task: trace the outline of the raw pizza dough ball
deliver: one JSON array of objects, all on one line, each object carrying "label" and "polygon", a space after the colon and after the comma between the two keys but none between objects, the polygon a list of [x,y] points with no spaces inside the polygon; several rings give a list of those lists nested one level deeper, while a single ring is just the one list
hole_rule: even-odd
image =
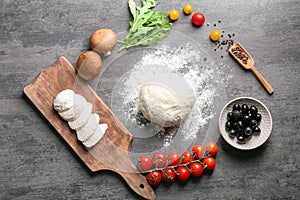
[{"label": "raw pizza dough ball", "polygon": [[160,74],[152,79],[151,81],[141,86],[139,93],[139,98],[138,107],[139,111],[143,113],[143,116],[147,119],[164,127],[169,127],[177,125],[180,125],[181,121],[189,114],[193,107],[195,102],[195,98],[193,89],[189,85],[183,78],[175,74]]}]

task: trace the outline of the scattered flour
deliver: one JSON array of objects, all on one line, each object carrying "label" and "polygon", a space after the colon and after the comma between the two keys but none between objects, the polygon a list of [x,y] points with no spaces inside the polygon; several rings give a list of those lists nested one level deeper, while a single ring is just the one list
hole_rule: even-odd
[{"label": "scattered flour", "polygon": [[[183,77],[195,92],[196,102],[190,114],[182,123],[178,128],[164,129],[159,128],[155,129],[153,135],[158,133],[158,136],[164,138],[164,146],[168,146],[176,134],[182,134],[185,140],[192,140],[196,138],[199,133],[200,128],[206,126],[211,118],[214,116],[213,109],[214,99],[218,93],[216,90],[215,79],[215,69],[210,66],[214,65],[207,57],[207,55],[193,49],[191,45],[186,44],[186,46],[178,48],[171,48],[163,45],[159,50],[144,51],[144,52],[142,57],[119,83],[122,87],[122,90],[117,91],[121,94],[122,101],[126,108],[123,112],[127,112],[128,113],[123,113],[127,119],[132,121],[128,123],[136,123],[137,104],[139,87],[152,77],[158,74],[165,73],[175,73]],[[148,125],[140,125],[144,127]]]}]

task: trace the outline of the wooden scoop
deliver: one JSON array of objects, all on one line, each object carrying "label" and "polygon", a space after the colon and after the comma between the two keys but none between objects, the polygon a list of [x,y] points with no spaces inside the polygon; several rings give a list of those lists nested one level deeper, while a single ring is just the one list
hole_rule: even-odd
[{"label": "wooden scoop", "polygon": [[[26,95],[57,131],[61,136],[65,140],[91,171],[108,170],[114,171],[122,176],[130,187],[139,195],[147,199],[155,199],[155,193],[145,178],[131,161],[129,155],[129,150],[130,144],[133,138],[123,124],[117,119],[109,108],[87,83],[76,75],[75,70],[65,57],[61,57],[53,66],[41,72],[36,81],[24,88],[24,92]],[[99,114],[101,123],[108,123],[108,128],[103,138],[92,148],[88,150],[83,146],[81,142],[77,140],[75,132],[69,128],[67,122],[61,119],[53,107],[54,100],[57,94],[64,89],[73,89],[75,93],[80,94],[85,97],[87,101],[93,104],[93,113]]]},{"label": "wooden scoop", "polygon": [[274,90],[272,87],[257,70],[254,66],[254,60],[248,52],[243,48],[241,44],[237,43],[235,43],[229,48],[229,52],[245,69],[250,70],[248,69],[252,70],[261,83],[265,88],[268,92],[269,94],[273,94]]}]

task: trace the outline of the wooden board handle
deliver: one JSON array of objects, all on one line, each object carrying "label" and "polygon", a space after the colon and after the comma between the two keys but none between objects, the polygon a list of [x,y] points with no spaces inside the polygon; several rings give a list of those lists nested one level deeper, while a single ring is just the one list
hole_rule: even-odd
[{"label": "wooden board handle", "polygon": [[129,152],[124,150],[118,146],[113,143],[110,139],[107,134],[98,142],[100,143],[95,146],[89,150],[90,155],[92,155],[94,159],[101,162],[103,166],[106,166],[105,169],[110,170],[117,173],[122,176],[127,183],[130,187],[134,191],[138,194],[146,199],[155,199],[155,194],[153,190],[147,181],[145,176],[141,174],[137,168],[132,162],[129,156]]},{"label": "wooden board handle", "polygon": [[251,69],[262,84],[266,90],[267,90],[270,95],[274,93],[274,90],[272,86],[268,83],[266,79],[264,79],[264,78],[254,66],[251,68]]},{"label": "wooden board handle", "polygon": [[135,173],[126,172],[120,171],[115,171],[119,174],[120,174],[130,187],[131,189],[141,196],[145,198],[150,200],[154,200],[155,198],[155,194],[153,190],[149,184],[148,183],[145,176],[141,176],[141,174]]}]

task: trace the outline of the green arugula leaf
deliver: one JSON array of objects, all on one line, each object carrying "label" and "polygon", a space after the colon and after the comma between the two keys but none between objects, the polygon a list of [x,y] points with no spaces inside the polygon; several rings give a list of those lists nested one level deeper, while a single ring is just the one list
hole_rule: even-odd
[{"label": "green arugula leaf", "polygon": [[165,12],[154,12],[150,10],[157,5],[157,0],[142,0],[142,7],[136,6],[135,0],[129,0],[128,3],[132,18],[130,21],[129,31],[126,37],[122,42],[119,51],[135,46],[142,45],[146,45],[155,44],[166,37],[170,31],[171,25],[170,21]]},{"label": "green arugula leaf", "polygon": [[166,17],[166,13],[162,12],[154,12],[151,17],[144,25],[144,26],[149,27],[165,27],[169,26],[170,22],[169,21]]},{"label": "green arugula leaf", "polygon": [[133,0],[129,0],[128,3],[130,11],[133,17],[134,20],[136,17],[136,4]]},{"label": "green arugula leaf", "polygon": [[145,22],[146,23],[151,17],[152,13],[152,11],[143,7],[142,7],[140,12],[136,17],[133,22],[133,24],[130,29],[129,31],[134,32],[139,28],[143,26]]},{"label": "green arugula leaf", "polygon": [[171,29],[165,28],[154,28],[153,30],[149,31],[148,31],[147,35],[140,40],[137,45],[144,45],[155,44],[159,42],[161,40],[165,38],[168,34],[170,30]]},{"label": "green arugula leaf", "polygon": [[159,3],[155,0],[142,0],[142,4],[144,8],[145,7],[149,9],[154,7]]}]

